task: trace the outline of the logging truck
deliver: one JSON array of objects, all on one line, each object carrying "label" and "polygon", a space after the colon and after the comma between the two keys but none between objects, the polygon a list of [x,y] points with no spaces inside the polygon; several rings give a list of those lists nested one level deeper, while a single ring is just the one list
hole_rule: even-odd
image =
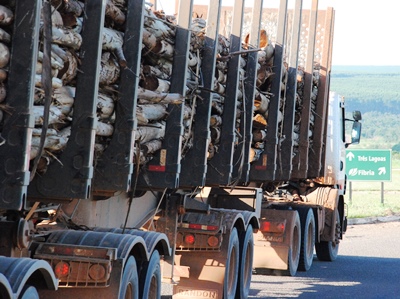
[{"label": "logging truck", "polygon": [[133,0],[0,0],[0,298],[160,298],[162,283],[173,284],[173,298],[248,298],[252,273],[278,272],[292,276],[311,267],[314,251],[319,259],[332,261],[337,257],[339,241],[346,230],[344,148],[360,140],[361,114],[356,110],[351,118],[346,118],[343,98],[329,90],[332,50],[334,9],[318,10],[318,0],[313,0],[311,9],[304,9],[302,0],[296,0],[295,7],[288,8],[288,0],[281,0],[278,8],[266,8],[262,0],[254,0],[249,8],[240,0],[235,0],[232,7],[222,6],[222,0],[210,0],[208,4],[198,5],[192,0],[181,0],[174,15],[158,10],[155,1]]}]

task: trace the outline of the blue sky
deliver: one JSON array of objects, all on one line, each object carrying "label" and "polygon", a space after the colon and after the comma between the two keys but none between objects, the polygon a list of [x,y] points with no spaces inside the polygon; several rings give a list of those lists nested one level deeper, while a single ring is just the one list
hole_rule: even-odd
[{"label": "blue sky", "polygon": [[[336,14],[332,65],[395,65],[400,66],[400,0],[319,0],[319,8],[324,9],[329,6],[334,8]],[[163,8],[164,10],[173,9],[173,4],[174,0],[159,0],[159,9]],[[264,7],[277,7],[280,0],[264,0]],[[210,0],[193,0],[198,4],[208,4]],[[223,5],[232,5],[235,0],[223,0]],[[311,7],[311,0],[304,0],[304,8]],[[254,0],[246,0],[246,5],[251,6]],[[294,5],[294,0],[289,0],[289,7]]]}]

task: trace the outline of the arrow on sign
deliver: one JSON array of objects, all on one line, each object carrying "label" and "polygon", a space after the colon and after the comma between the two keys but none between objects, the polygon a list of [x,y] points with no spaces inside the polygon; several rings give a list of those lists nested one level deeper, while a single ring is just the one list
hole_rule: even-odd
[{"label": "arrow on sign", "polygon": [[354,159],[355,156],[352,152],[348,152],[346,156],[349,160],[349,161],[353,161],[351,160]]},{"label": "arrow on sign", "polygon": [[379,170],[378,174],[380,175],[382,175],[386,174],[386,168],[385,167],[381,167],[377,169]]}]

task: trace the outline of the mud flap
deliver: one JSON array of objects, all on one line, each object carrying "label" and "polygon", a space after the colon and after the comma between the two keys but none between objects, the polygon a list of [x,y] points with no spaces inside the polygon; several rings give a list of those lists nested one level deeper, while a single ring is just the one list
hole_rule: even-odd
[{"label": "mud flap", "polygon": [[285,223],[285,228],[282,235],[277,235],[273,233],[261,232],[261,229],[256,233],[254,235],[254,253],[253,268],[262,270],[263,269],[269,269],[288,270],[288,259],[291,240],[292,238],[293,228],[297,211],[289,210],[285,210],[263,209],[261,212],[261,228],[262,228],[262,224],[263,220],[268,221],[272,221]]},{"label": "mud flap", "polygon": [[[180,283],[173,288],[173,299],[187,299],[191,298],[196,299],[224,298],[224,292],[225,274],[226,268],[233,265],[229,261],[228,254],[231,236],[228,232],[224,237],[220,251],[201,251],[182,252],[181,263],[190,267],[190,273],[189,278],[181,278]],[[230,268],[228,272],[234,271],[238,272],[238,266],[235,270]],[[238,254],[236,262],[239,263]],[[235,250],[239,249],[238,245]]]}]

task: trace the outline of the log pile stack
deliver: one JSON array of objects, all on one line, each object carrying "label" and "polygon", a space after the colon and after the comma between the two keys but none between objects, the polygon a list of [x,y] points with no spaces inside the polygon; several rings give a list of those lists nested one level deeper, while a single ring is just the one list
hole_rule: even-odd
[{"label": "log pile stack", "polygon": [[[37,171],[41,173],[45,172],[48,164],[57,157],[57,153],[61,152],[66,146],[71,130],[71,122],[73,115],[73,108],[75,93],[75,80],[78,72],[79,58],[79,52],[82,42],[82,38],[80,34],[82,27],[82,21],[81,17],[83,12],[84,4],[78,1],[74,1],[64,2],[60,0],[53,0],[51,17],[52,27],[51,55],[52,83],[52,101],[49,114],[49,119],[44,146],[44,152],[41,157],[38,166]],[[43,127],[44,115],[45,94],[42,86],[43,58],[43,43],[40,43],[38,59],[36,69],[35,92],[34,105],[33,109],[35,118],[35,127],[33,131],[32,142],[32,146],[29,158],[33,159],[40,154],[39,146]],[[41,23],[43,25],[43,13]]]},{"label": "log pile stack", "polygon": [[[304,95],[304,68],[299,65],[297,73],[297,88],[295,110],[295,122],[294,127],[293,138],[294,142],[293,155],[296,156],[299,150],[299,140],[301,117],[303,107]],[[318,94],[318,90],[320,75],[320,68],[319,64],[314,64],[313,77],[311,96],[311,107],[310,105],[311,112],[310,114],[308,136],[310,146],[312,145],[313,139],[314,125],[316,114],[316,104]]]},{"label": "log pile stack", "polygon": [[[145,11],[137,111],[136,116],[137,123],[135,161],[141,165],[146,164],[161,147],[165,134],[166,123],[168,119],[167,106],[184,103],[184,132],[182,148],[183,156],[192,146],[192,130],[196,106],[201,100],[199,93],[202,83],[201,65],[206,21],[196,17],[192,23],[186,90],[184,95],[170,93],[170,83],[174,50],[176,21],[174,17],[153,11],[148,7]],[[45,144],[44,165],[57,158],[57,154],[65,148],[70,133],[75,93],[75,81],[79,66],[79,52],[82,39],[80,33],[84,11],[84,1],[72,0],[52,0],[53,11],[52,18],[53,29],[52,50],[53,91],[49,125]],[[123,51],[124,27],[126,16],[126,0],[107,0],[106,15],[103,33],[103,42],[99,80],[99,95],[97,101],[97,121],[95,156],[101,154],[107,146],[113,134],[113,125],[115,118],[114,105],[118,98],[118,87],[121,69],[127,67]],[[267,122],[273,72],[274,48],[265,31],[262,30],[257,73],[254,106],[252,154],[250,161],[256,161],[263,150],[268,126]],[[215,82],[210,119],[211,138],[208,155],[208,159],[212,159],[214,153],[218,151],[224,107],[227,71],[227,67],[230,56],[230,43],[226,37],[218,35],[218,54],[215,72]],[[44,98],[41,84],[42,52],[38,56],[35,104],[34,108],[35,118],[35,127],[33,131],[31,160],[37,155],[43,121],[43,104]],[[243,94],[243,81],[245,77],[246,54],[240,57],[239,84],[237,95],[237,128],[239,128]],[[296,125],[300,120],[302,96],[302,77],[300,69],[296,110]],[[7,48],[10,37],[0,31],[0,47]],[[0,69],[0,104],[5,93],[3,81],[3,73]],[[283,117],[283,100],[281,96],[281,106],[278,117],[280,124]],[[314,91],[317,92],[318,79],[317,72],[314,76]],[[282,83],[286,82],[287,68],[283,69]],[[12,20],[12,16],[1,18],[0,26],[7,20]],[[0,58],[1,69],[9,63]],[[1,58],[7,58],[10,51],[4,50]],[[247,49],[246,40],[243,44],[243,50]],[[310,132],[314,122],[311,120]],[[240,133],[237,129],[237,141]]]},{"label": "log pile stack", "polygon": [[[261,49],[258,53],[258,65],[256,83],[257,90],[256,90],[254,102],[253,132],[253,138],[250,155],[250,162],[257,161],[264,149],[264,143],[266,139],[268,123],[267,125],[270,98],[272,97],[271,90],[271,84],[274,77],[273,68],[274,52],[274,48],[269,39],[266,31],[262,30],[260,33],[260,47]],[[282,121],[282,115],[278,118]],[[283,78],[282,78],[283,82],[287,81]]]}]

